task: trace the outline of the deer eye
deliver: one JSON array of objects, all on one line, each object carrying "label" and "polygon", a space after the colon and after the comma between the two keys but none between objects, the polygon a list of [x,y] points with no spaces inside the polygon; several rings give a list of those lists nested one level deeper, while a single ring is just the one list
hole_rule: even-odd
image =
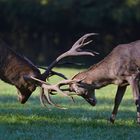
[{"label": "deer eye", "polygon": [[81,80],[76,83],[80,84],[82,83],[82,80]]}]

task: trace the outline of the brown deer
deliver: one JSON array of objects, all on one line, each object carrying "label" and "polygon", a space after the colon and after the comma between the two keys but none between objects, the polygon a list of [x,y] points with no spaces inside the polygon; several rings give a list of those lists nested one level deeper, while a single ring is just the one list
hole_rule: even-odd
[{"label": "brown deer", "polygon": [[15,86],[17,88],[19,96],[19,101],[23,104],[26,102],[34,90],[39,86],[41,87],[41,101],[45,106],[45,101],[46,101],[50,104],[52,104],[50,100],[45,96],[43,94],[45,87],[44,85],[47,85],[46,79],[50,76],[54,75],[55,74],[62,77],[66,79],[66,78],[63,74],[52,71],[52,68],[61,60],[66,57],[71,56],[86,55],[90,55],[94,56],[94,52],[87,51],[83,51],[82,48],[83,47],[91,42],[93,40],[87,41],[86,40],[87,38],[93,35],[95,35],[95,33],[89,33],[91,34],[87,34],[82,37],[74,44],[70,50],[66,52],[61,55],[49,65],[45,72],[41,74],[40,70],[29,60],[26,58],[18,54],[11,49],[2,41],[0,41],[0,79],[10,84]]},{"label": "brown deer", "polygon": [[49,91],[55,91],[57,86],[61,92],[65,92],[66,94],[66,91],[60,89],[61,86],[65,85],[69,85],[69,89],[64,89],[72,92],[76,92],[76,94],[82,97],[89,103],[93,106],[95,106],[97,101],[96,102],[95,93],[95,89],[99,89],[110,84],[114,84],[119,86],[118,87],[116,94],[114,107],[110,119],[111,122],[114,123],[116,115],[117,115],[118,108],[120,104],[127,87],[129,85],[131,86],[134,99],[137,109],[137,122],[140,123],[140,91],[138,81],[139,83],[140,75],[140,40],[127,44],[122,44],[115,47],[111,53],[101,61],[88,69],[75,75],[72,79],[73,80],[65,80],[61,82],[56,85],[53,85],[48,87]]}]

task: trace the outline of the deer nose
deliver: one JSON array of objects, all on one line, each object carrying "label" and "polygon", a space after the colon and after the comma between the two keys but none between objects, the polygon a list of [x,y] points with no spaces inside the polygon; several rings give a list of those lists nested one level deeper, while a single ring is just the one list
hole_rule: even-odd
[{"label": "deer nose", "polygon": [[91,102],[94,107],[97,103],[97,100],[92,98],[91,101]]},{"label": "deer nose", "polygon": [[97,100],[94,98],[89,98],[87,99],[86,99],[88,103],[89,103],[93,106],[95,106],[97,104]]},{"label": "deer nose", "polygon": [[76,91],[75,90],[75,88],[74,84],[70,84],[69,86],[69,90],[72,92]]}]

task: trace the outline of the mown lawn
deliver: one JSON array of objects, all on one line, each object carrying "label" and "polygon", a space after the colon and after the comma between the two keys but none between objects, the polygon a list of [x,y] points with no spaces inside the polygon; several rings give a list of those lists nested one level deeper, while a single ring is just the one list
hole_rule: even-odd
[{"label": "mown lawn", "polygon": [[[75,104],[69,98],[60,96],[52,97],[55,102],[59,104],[68,108],[67,110],[60,110],[56,108],[49,106],[49,109],[45,108],[40,105],[39,96],[39,89],[36,90],[28,101],[25,105],[21,105],[17,100],[17,96],[15,88],[4,83],[0,81],[0,140],[119,140],[136,140],[140,139],[140,126],[136,124],[136,112],[132,97],[131,91],[129,87],[121,104],[118,115],[116,121],[114,125],[110,124],[107,120],[111,113],[113,107],[113,103],[116,89],[116,86],[111,85],[96,91],[96,96],[98,100],[98,103],[96,107],[91,106],[80,97],[75,97]],[[57,71],[65,73],[67,76],[71,77],[76,73],[82,70],[70,69],[63,69],[57,68]],[[49,82],[56,82],[62,80],[57,77],[53,77]]]}]

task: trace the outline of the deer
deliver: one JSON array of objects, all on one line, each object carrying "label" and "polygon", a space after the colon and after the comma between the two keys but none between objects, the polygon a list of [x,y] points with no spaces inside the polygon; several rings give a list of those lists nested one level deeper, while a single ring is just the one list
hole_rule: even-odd
[{"label": "deer", "polygon": [[[79,39],[75,42],[71,49],[63,53],[59,56],[47,67],[43,73],[41,73],[40,69],[35,65],[28,59],[25,57],[17,53],[8,46],[4,41],[0,40],[0,79],[7,83],[8,83],[16,87],[18,95],[18,99],[20,102],[22,104],[27,103],[26,102],[29,98],[33,92],[38,87],[42,88],[41,89],[40,94],[40,100],[41,102],[45,107],[46,103],[56,105],[52,103],[47,96],[44,96],[45,88],[47,87],[44,85],[49,85],[49,83],[45,80],[51,76],[56,75],[61,77],[65,79],[68,79],[63,74],[56,72],[52,70],[60,61],[66,57],[75,56],[85,55],[89,55],[93,56],[97,53],[93,51],[93,52],[81,50],[83,49],[81,48],[89,44],[93,40],[85,41],[90,37],[94,35],[96,35],[96,33],[88,33],[90,34],[86,34]],[[69,96],[65,94],[63,94],[66,96]],[[58,107],[60,106],[55,105]]]},{"label": "deer", "polygon": [[[71,95],[76,95],[80,96],[86,100],[90,105],[95,106],[97,102],[97,100],[95,94],[95,90],[97,90],[108,85],[113,84],[117,85],[117,90],[116,95],[114,101],[114,105],[112,113],[109,119],[110,123],[114,123],[115,121],[119,106],[121,102],[125,92],[128,85],[130,85],[131,89],[132,89],[133,97],[136,107],[137,113],[137,121],[139,125],[140,123],[140,88],[139,84],[140,78],[140,40],[125,44],[121,44],[115,47],[106,57],[96,64],[93,65],[89,68],[88,69],[77,74],[70,79],[68,80],[64,80],[60,82],[55,85],[48,85],[50,86],[45,85],[49,92],[59,92],[59,90],[64,93]],[[68,85],[68,88],[62,89],[61,87],[64,85]]]}]

